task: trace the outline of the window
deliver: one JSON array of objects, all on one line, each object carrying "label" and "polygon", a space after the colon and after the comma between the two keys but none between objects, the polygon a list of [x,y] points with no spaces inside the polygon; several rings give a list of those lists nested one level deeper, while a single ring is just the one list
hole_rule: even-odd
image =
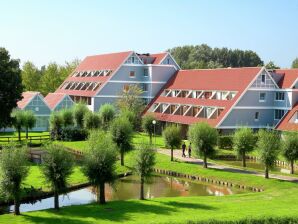
[{"label": "window", "polygon": [[276,92],[275,96],[275,100],[278,101],[283,101],[285,99],[285,95],[284,92]]},{"label": "window", "polygon": [[129,76],[131,78],[135,78],[135,71],[130,71]]},{"label": "window", "polygon": [[259,120],[259,112],[255,112],[255,115],[254,120],[257,121]]},{"label": "window", "polygon": [[276,120],[280,120],[283,116],[285,112],[284,110],[275,110],[274,119]]},{"label": "window", "polygon": [[142,90],[145,92],[149,91],[148,90],[148,84],[144,84],[146,83],[142,84]]},{"label": "window", "polygon": [[136,62],[135,61],[135,58],[133,56],[131,59],[132,63]]},{"label": "window", "polygon": [[262,74],[261,77],[261,82],[264,83],[265,83],[266,79],[266,78],[265,74]]},{"label": "window", "polygon": [[148,77],[148,69],[146,67],[144,70],[144,77]]},{"label": "window", "polygon": [[260,93],[259,98],[259,102],[265,102],[266,98],[266,93]]},{"label": "window", "polygon": [[167,64],[170,64],[170,60],[171,59],[167,58]]}]

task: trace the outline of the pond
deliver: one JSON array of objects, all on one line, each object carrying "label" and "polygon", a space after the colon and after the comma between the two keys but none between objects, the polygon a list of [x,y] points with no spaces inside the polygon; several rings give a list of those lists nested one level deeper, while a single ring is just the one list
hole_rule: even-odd
[{"label": "pond", "polygon": [[[177,178],[169,176],[163,176],[155,175],[149,184],[145,184],[145,198],[166,197],[189,196],[220,196],[234,194],[244,192],[238,189],[232,188],[200,182],[194,182],[189,180]],[[106,201],[135,199],[139,198],[139,190],[140,184],[138,176],[131,175],[117,180],[114,187],[106,186]],[[62,195],[59,197],[60,207],[64,206],[84,204],[88,204],[96,201],[96,190],[90,186],[85,188],[70,192],[66,195]],[[21,204],[20,208],[21,212],[33,211],[53,208],[53,196],[36,202],[35,204],[25,203]],[[9,207],[9,211],[13,211],[14,207],[13,205]]]}]

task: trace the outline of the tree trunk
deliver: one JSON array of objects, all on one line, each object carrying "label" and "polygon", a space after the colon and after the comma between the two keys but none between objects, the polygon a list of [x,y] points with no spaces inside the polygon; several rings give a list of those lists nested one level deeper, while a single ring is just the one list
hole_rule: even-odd
[{"label": "tree trunk", "polygon": [[291,160],[290,163],[291,168],[290,173],[290,174],[294,174],[294,160]]},{"label": "tree trunk", "polygon": [[21,128],[19,128],[18,131],[18,138],[20,142],[21,140]]},{"label": "tree trunk", "polygon": [[171,161],[173,161],[173,148],[171,148]]},{"label": "tree trunk", "polygon": [[265,178],[268,179],[269,177],[269,171],[268,166],[265,166]]},{"label": "tree trunk", "polygon": [[242,154],[242,161],[243,167],[246,167],[246,159],[245,150]]},{"label": "tree trunk", "polygon": [[152,134],[149,134],[150,144],[151,146],[152,144]]},{"label": "tree trunk", "polygon": [[144,179],[142,175],[141,176],[140,191],[140,200],[144,200],[145,199],[144,196]]},{"label": "tree trunk", "polygon": [[26,138],[28,141],[28,127],[26,127]]},{"label": "tree trunk", "polygon": [[20,215],[20,203],[18,198],[16,197],[14,201],[14,215]]},{"label": "tree trunk", "polygon": [[101,204],[105,204],[106,203],[105,198],[105,186],[104,182],[102,183],[100,183],[99,189],[100,187],[99,191],[100,189],[99,195],[100,193],[100,198],[99,203]]},{"label": "tree trunk", "polygon": [[122,150],[120,154],[121,154],[121,166],[124,166],[124,152]]},{"label": "tree trunk", "polygon": [[55,210],[59,210],[59,195],[57,191],[55,191],[54,194],[54,208]]},{"label": "tree trunk", "polygon": [[205,153],[204,155],[203,162],[203,166],[204,168],[208,168],[207,161],[207,157]]}]

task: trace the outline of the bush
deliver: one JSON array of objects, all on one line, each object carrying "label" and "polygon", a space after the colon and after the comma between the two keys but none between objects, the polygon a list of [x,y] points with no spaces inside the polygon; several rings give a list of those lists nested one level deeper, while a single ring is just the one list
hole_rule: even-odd
[{"label": "bush", "polygon": [[88,136],[88,132],[84,129],[82,129],[78,127],[66,127],[62,129],[61,134],[61,140],[68,141],[79,141],[86,140],[87,136]]},{"label": "bush", "polygon": [[225,135],[227,136],[219,136],[217,146],[218,144],[218,148],[223,149],[232,149],[233,147],[233,136],[229,135]]}]

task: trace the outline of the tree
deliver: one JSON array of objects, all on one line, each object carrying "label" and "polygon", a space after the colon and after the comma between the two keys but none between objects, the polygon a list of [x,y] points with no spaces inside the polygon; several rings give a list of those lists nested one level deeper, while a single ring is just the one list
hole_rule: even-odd
[{"label": "tree", "polygon": [[294,163],[298,158],[298,134],[296,133],[287,133],[283,141],[283,155],[286,159],[286,160],[290,162],[291,172],[291,174],[294,174]]},{"label": "tree", "polygon": [[54,208],[59,211],[59,194],[67,192],[67,181],[73,170],[74,162],[73,156],[68,152],[66,150],[62,145],[54,144],[50,144],[45,147],[47,153],[43,154],[43,161],[41,169],[46,181],[51,185],[51,189],[54,193]]},{"label": "tree", "polygon": [[257,145],[259,152],[259,157],[260,161],[264,164],[265,168],[265,178],[269,178],[269,169],[273,168],[275,164],[275,160],[277,160],[279,150],[280,146],[280,139],[276,132],[272,131],[264,130],[260,130],[258,134],[258,140]]},{"label": "tree", "polygon": [[83,128],[84,126],[84,117],[87,112],[89,112],[89,110],[86,105],[87,104],[85,104],[81,102],[77,104],[74,107],[74,117],[76,125],[80,128]]},{"label": "tree", "polygon": [[25,62],[22,68],[21,76],[22,78],[22,83],[26,91],[39,91],[40,87],[41,72],[32,62],[28,61],[26,62]]},{"label": "tree", "polygon": [[43,75],[41,79],[41,91],[43,95],[47,95],[50,92],[55,92],[55,91],[61,84],[64,80],[62,76],[60,74],[60,70],[59,66],[55,63],[50,63],[46,68]]},{"label": "tree", "polygon": [[124,117],[131,123],[133,127],[137,127],[137,115],[133,112],[128,109],[124,109],[120,111],[119,116],[120,117]]},{"label": "tree", "polygon": [[171,151],[171,161],[173,161],[173,152],[174,148],[179,148],[181,144],[181,132],[180,127],[174,126],[175,125],[170,125],[165,128],[162,134],[166,145],[168,147],[170,147]]},{"label": "tree", "polygon": [[255,137],[253,132],[252,129],[251,129],[247,127],[243,127],[236,130],[233,139],[233,143],[234,149],[236,152],[238,156],[242,158],[242,161],[243,167],[246,167],[246,153],[253,151],[255,146]]},{"label": "tree", "polygon": [[66,127],[73,126],[74,124],[74,118],[73,111],[70,107],[70,109],[64,109],[59,112],[60,114],[61,112],[62,123],[64,127]]},{"label": "tree", "polygon": [[298,68],[298,57],[294,59],[292,63],[292,68]]},{"label": "tree", "polygon": [[24,116],[24,112],[21,110],[17,109],[13,109],[12,114],[11,112],[11,116],[13,120],[13,122],[12,123],[14,128],[17,130],[18,134],[18,140],[21,141],[21,132],[22,128],[24,125],[25,120]]},{"label": "tree", "polygon": [[112,137],[113,142],[117,145],[119,152],[120,150],[121,161],[121,165],[124,166],[124,156],[125,152],[131,148],[132,146],[131,142],[132,140],[133,129],[131,124],[126,117],[119,117],[115,119],[114,119],[112,123],[111,124],[110,130]]},{"label": "tree", "polygon": [[23,111],[23,125],[25,129],[26,133],[26,139],[28,139],[28,135],[29,129],[31,129],[35,126],[36,122],[35,114],[30,110],[25,110],[27,111]]},{"label": "tree", "polygon": [[99,114],[101,119],[101,123],[102,123],[104,129],[107,130],[111,121],[114,119],[116,113],[115,108],[113,105],[109,104],[104,104],[100,107],[99,112]]},{"label": "tree", "polygon": [[62,80],[64,80],[77,68],[81,61],[79,59],[75,59],[69,62],[65,62],[65,65],[61,66],[60,67],[60,75]]},{"label": "tree", "polygon": [[134,168],[136,172],[140,177],[140,199],[143,200],[144,200],[144,184],[152,175],[154,171],[155,159],[155,150],[151,148],[151,144],[150,146],[146,145],[142,145],[138,150],[136,155],[135,160]]},{"label": "tree", "polygon": [[152,144],[152,135],[154,134],[154,130],[155,126],[154,126],[153,122],[155,119],[156,118],[152,115],[145,115],[144,117],[143,115],[142,123],[142,127],[144,131],[148,133],[150,140],[150,144]]},{"label": "tree", "polygon": [[135,116],[135,121],[136,127],[134,128],[138,128],[141,121],[141,113],[143,112],[144,108],[144,102],[141,97],[143,93],[143,91],[136,85],[129,85],[125,90],[124,88],[122,92],[119,97],[119,98],[116,102],[116,104],[119,110],[122,111],[130,110]]},{"label": "tree", "polygon": [[0,188],[3,194],[8,199],[14,199],[14,214],[19,216],[20,212],[21,188],[22,183],[28,175],[29,168],[27,165],[27,151],[23,148],[18,148],[13,145],[5,146],[1,151],[0,164]]},{"label": "tree", "polygon": [[98,114],[94,113],[91,112],[91,111],[87,111],[89,112],[85,113],[84,118],[84,126],[85,128],[90,130],[91,129],[98,129],[100,126],[100,116]]},{"label": "tree", "polygon": [[116,164],[117,158],[116,145],[112,142],[111,136],[102,131],[91,131],[88,141],[88,149],[84,155],[83,164],[83,173],[87,176],[92,186],[99,188],[99,196],[98,200],[100,204],[106,204],[105,195],[105,183],[113,183],[116,177]]},{"label": "tree", "polygon": [[274,69],[272,70],[276,69],[280,69],[280,67],[276,65],[275,65],[273,61],[270,61],[265,65],[266,69]]},{"label": "tree", "polygon": [[60,112],[55,112],[55,111],[51,113],[49,121],[50,125],[51,132],[52,134],[54,139],[58,139],[61,131],[61,129],[63,125],[63,119]]},{"label": "tree", "polygon": [[203,167],[207,169],[207,157],[212,156],[215,150],[214,147],[215,147],[217,143],[218,133],[216,129],[209,126],[209,124],[203,122],[201,123],[196,123],[190,126],[188,134],[190,140],[193,144],[197,154],[203,157]]},{"label": "tree", "polygon": [[17,101],[21,100],[22,98],[23,87],[21,77],[21,71],[19,67],[19,60],[11,59],[8,51],[4,48],[0,48],[0,106],[1,110],[0,113],[0,128],[6,127],[11,125],[12,119],[10,115],[13,109],[17,107]]}]

